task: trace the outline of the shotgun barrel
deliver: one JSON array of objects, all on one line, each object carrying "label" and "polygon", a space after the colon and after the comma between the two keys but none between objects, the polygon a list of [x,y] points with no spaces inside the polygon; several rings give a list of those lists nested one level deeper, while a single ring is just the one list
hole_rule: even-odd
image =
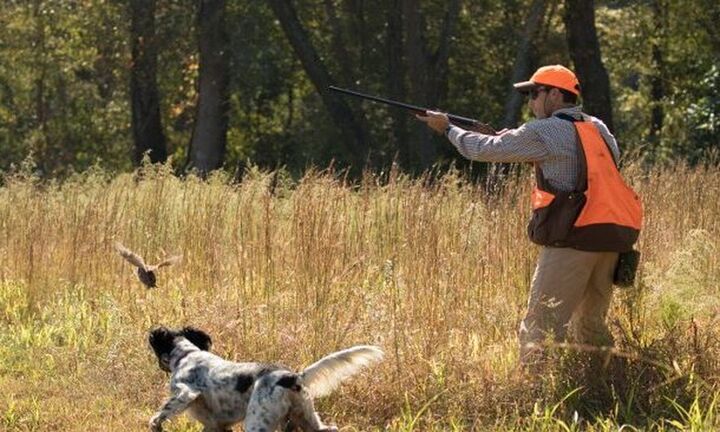
[{"label": "shotgun barrel", "polygon": [[[431,111],[430,109],[393,100],[381,97],[370,95],[355,91],[337,87],[335,86],[329,86],[329,90],[369,100],[380,103],[405,109],[418,114],[426,114],[427,111]],[[484,124],[474,119],[447,113],[448,118],[450,122],[459,126],[470,127],[474,127]]]}]

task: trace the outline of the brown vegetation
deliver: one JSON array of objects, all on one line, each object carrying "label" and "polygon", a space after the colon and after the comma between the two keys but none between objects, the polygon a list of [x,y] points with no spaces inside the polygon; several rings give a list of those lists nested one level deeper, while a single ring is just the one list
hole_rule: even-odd
[{"label": "brown vegetation", "polygon": [[[217,352],[227,358],[277,361],[298,368],[331,351],[358,343],[380,344],[387,352],[386,361],[319,404],[324,417],[349,431],[530,430],[555,430],[562,425],[574,429],[574,411],[587,430],[609,430],[621,423],[670,430],[672,420],[701,429],[720,425],[713,415],[719,374],[718,292],[720,288],[720,170],[677,166],[644,172],[636,166],[625,170],[644,200],[647,218],[639,246],[643,256],[639,287],[618,292],[610,316],[620,355],[606,356],[555,346],[557,362],[533,381],[516,369],[516,330],[524,309],[537,250],[525,237],[530,172],[510,175],[501,186],[471,185],[458,174],[413,180],[396,173],[366,177],[359,186],[347,186],[330,173],[311,173],[295,184],[280,173],[251,172],[240,185],[221,177],[180,180],[161,167],[109,179],[102,173],[88,173],[59,185],[39,183],[27,176],[9,177],[0,191],[0,384],[0,430],[142,430],[165,394],[166,377],[158,369],[146,344],[146,331],[154,324],[199,326],[212,334]],[[161,289],[146,291],[112,249],[117,239],[139,246],[137,252],[152,262],[170,252],[183,252],[184,262],[163,275]],[[199,430],[191,420],[174,420],[170,430]]]}]

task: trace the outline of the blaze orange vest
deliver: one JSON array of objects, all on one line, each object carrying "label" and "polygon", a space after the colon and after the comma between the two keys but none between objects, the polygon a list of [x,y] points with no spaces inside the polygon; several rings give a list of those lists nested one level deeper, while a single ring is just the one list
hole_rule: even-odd
[{"label": "blaze orange vest", "polygon": [[605,251],[626,252],[631,250],[639,235],[642,221],[642,207],[639,197],[622,179],[612,153],[595,125],[589,121],[577,120],[567,115],[561,114],[557,117],[573,122],[578,136],[578,173],[575,190],[568,192],[560,191],[552,187],[546,180],[537,163],[535,167],[536,175],[536,186],[532,193],[533,214],[528,227],[528,233],[531,241],[544,246],[569,247],[586,251]]}]

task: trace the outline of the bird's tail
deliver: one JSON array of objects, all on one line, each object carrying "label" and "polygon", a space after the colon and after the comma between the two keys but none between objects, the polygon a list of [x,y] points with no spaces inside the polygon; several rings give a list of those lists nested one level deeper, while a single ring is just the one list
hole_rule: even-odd
[{"label": "bird's tail", "polygon": [[330,354],[304,369],[301,375],[304,385],[313,398],[321,397],[329,394],[337,388],[342,381],[356,374],[362,369],[382,360],[384,353],[379,347],[366,345],[360,345]]}]

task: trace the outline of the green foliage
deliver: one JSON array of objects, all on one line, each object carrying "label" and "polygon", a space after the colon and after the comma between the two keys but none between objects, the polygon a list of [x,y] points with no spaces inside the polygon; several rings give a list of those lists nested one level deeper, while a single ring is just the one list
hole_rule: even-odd
[{"label": "green foliage", "polygon": [[[720,7],[716,2],[708,0],[656,0],[647,2],[606,1],[597,11],[597,20],[602,39],[604,60],[612,77],[617,133],[624,148],[638,150],[650,160],[661,162],[684,159],[694,162],[705,161],[709,151],[717,148],[718,79],[717,64],[720,35],[712,22],[720,17]],[[663,110],[663,126],[657,142],[650,142],[650,111],[657,106]],[[658,75],[661,80],[664,94],[661,100],[655,102],[651,97],[651,80]],[[657,46],[662,54],[664,64],[658,65],[652,61],[652,44]],[[652,4],[658,4],[660,14],[653,15]]]},{"label": "green foliage", "polygon": [[698,396],[693,400],[689,407],[685,408],[680,404],[673,400],[670,401],[679,414],[680,419],[668,421],[671,426],[680,430],[684,430],[694,432],[699,432],[714,429],[717,425],[717,394],[707,404],[706,408]]},{"label": "green foliage", "polygon": [[691,103],[687,110],[688,128],[691,141],[688,151],[692,161],[699,162],[713,149],[717,152],[718,146],[717,140],[720,135],[720,66],[713,64],[710,69],[702,78],[699,83],[699,90],[695,102]]},{"label": "green foliage", "polygon": [[34,154],[38,162],[38,168],[44,175],[63,174],[99,163],[111,168],[127,168],[128,151],[125,85],[122,79],[124,60],[122,50],[126,37],[121,24],[123,19],[118,8],[111,3],[98,0],[80,3],[71,1],[53,0],[54,1],[14,2],[5,6],[0,14],[0,38],[4,41],[0,48],[0,86],[3,90],[0,112],[0,168],[6,168],[13,162],[17,163],[30,153]]},{"label": "green foliage", "polygon": [[[129,70],[129,30],[127,4],[116,0],[38,0],[6,2],[0,12],[0,171],[33,155],[42,176],[66,175],[97,165],[114,170],[128,170],[132,148],[128,94]],[[717,148],[720,112],[720,73],[717,63],[720,36],[715,23],[720,19],[720,5],[710,0],[634,2],[607,0],[596,3],[596,19],[605,63],[611,78],[617,135],[624,150],[638,151],[654,162],[683,158],[700,163]],[[296,175],[311,164],[325,166],[335,160],[341,164],[351,158],[339,141],[339,133],[266,2],[245,0],[227,3],[227,21],[231,62],[230,115],[226,168],[232,172],[250,162],[271,169],[283,166]],[[530,0],[490,1],[463,2],[450,48],[447,96],[439,102],[440,108],[500,125],[513,64]],[[393,2],[336,0],[317,2],[297,0],[292,2],[322,62],[336,83],[378,94],[389,94],[391,75],[402,76],[404,71],[390,70],[388,20]],[[183,166],[194,124],[198,67],[195,3],[176,0],[164,0],[157,3],[156,29],[159,41],[158,76],[162,115],[170,157],[177,169]],[[348,100],[368,130],[372,164],[386,167],[399,151],[388,108]],[[569,63],[562,20],[562,5],[552,3],[537,41],[534,63]],[[437,47],[448,2],[424,0],[420,3],[428,51]],[[657,143],[649,144],[652,107],[662,107],[665,121]],[[436,139],[439,162],[467,163],[440,137]],[[651,100],[650,80],[660,74],[666,92],[660,101]],[[651,57],[652,43],[660,47],[665,61],[660,70]],[[408,115],[408,128],[423,127]],[[653,15],[652,4],[658,4],[662,13]]]}]

